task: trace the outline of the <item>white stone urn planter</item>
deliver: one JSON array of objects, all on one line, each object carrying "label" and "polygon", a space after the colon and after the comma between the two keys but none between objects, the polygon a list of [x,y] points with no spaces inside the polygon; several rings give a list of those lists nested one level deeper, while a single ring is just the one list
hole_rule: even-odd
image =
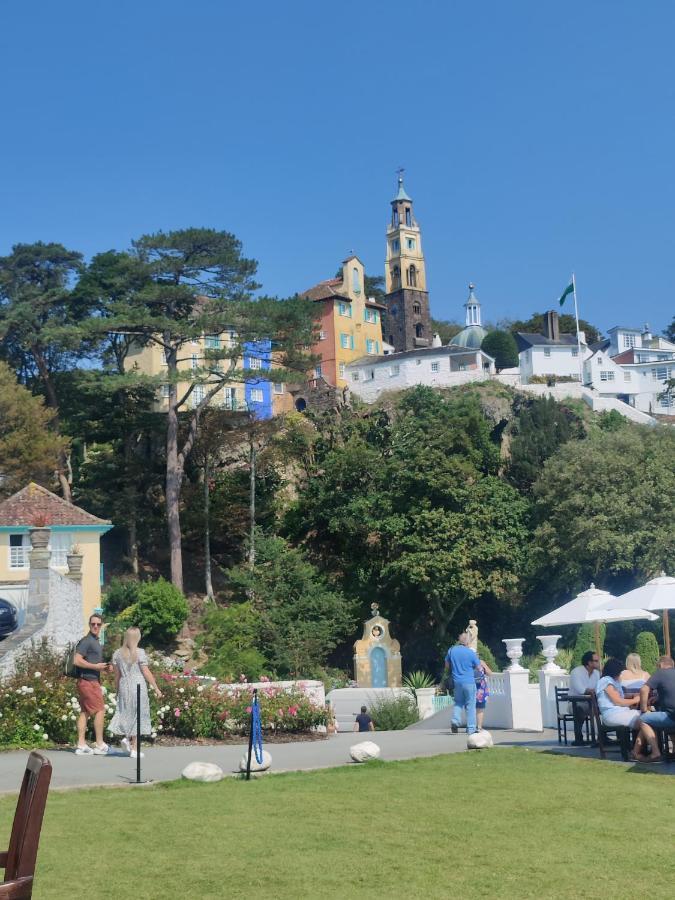
[{"label": "white stone urn planter", "polygon": [[536,638],[542,643],[542,652],[546,660],[545,664],[542,671],[548,674],[564,674],[566,671],[554,662],[558,652],[557,643],[562,635],[541,635]]},{"label": "white stone urn planter", "polygon": [[521,638],[513,639],[502,639],[506,646],[506,655],[511,660],[511,664],[506,671],[511,672],[525,672],[528,670],[521,666],[519,662],[523,655],[523,651],[522,646],[525,639]]}]

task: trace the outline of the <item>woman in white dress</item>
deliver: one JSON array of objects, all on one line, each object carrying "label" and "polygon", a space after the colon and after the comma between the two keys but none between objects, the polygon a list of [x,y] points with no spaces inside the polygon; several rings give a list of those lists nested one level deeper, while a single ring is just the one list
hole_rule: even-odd
[{"label": "woman in white dress", "polygon": [[117,706],[108,730],[115,734],[122,735],[122,743],[132,758],[136,758],[137,752],[136,742],[137,720],[137,685],[141,685],[140,700],[140,714],[141,734],[148,735],[152,733],[147,685],[149,683],[158,698],[162,695],[149,668],[146,652],[138,647],[141,637],[140,629],[131,626],[125,633],[122,647],[113,654],[112,662],[115,668]]}]

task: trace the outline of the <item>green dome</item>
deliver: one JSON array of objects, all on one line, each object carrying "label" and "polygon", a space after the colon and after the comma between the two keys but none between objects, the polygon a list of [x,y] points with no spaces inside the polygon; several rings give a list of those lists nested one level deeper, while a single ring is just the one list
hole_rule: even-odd
[{"label": "green dome", "polygon": [[471,325],[466,327],[450,340],[450,346],[457,346],[472,349],[480,349],[482,343],[488,332],[486,329],[479,325]]}]

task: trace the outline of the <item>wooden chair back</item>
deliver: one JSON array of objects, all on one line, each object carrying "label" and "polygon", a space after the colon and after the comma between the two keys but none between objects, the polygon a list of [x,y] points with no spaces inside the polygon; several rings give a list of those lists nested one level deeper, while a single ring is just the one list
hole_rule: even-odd
[{"label": "wooden chair back", "polygon": [[0,863],[4,861],[5,873],[5,883],[30,877],[31,883],[35,870],[40,835],[52,771],[52,766],[48,759],[39,753],[33,751],[28,759],[17,803],[8,850],[5,854],[0,854]]},{"label": "wooden chair back", "polygon": [[561,704],[563,703],[567,704],[569,693],[569,687],[554,686],[556,711],[558,717],[567,716],[571,719],[574,718],[569,714],[566,705],[561,711]]}]

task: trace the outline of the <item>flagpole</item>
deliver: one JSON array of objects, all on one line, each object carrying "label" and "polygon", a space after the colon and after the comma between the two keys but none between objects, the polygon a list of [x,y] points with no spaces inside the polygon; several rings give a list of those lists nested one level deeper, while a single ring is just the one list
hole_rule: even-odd
[{"label": "flagpole", "polygon": [[577,343],[579,364],[580,384],[583,388],[583,360],[581,350],[578,309],[575,275],[576,274],[572,273],[572,280],[575,314],[576,323]]}]

